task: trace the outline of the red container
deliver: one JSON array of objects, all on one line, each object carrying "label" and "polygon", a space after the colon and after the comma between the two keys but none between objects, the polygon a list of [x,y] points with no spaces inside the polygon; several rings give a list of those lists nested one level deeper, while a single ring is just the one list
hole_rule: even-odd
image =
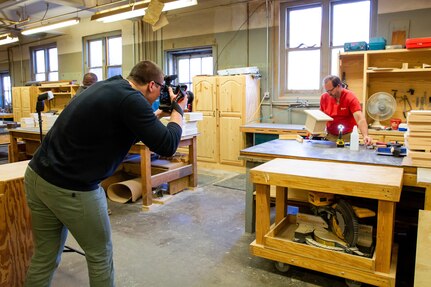
[{"label": "red container", "polygon": [[398,130],[399,124],[401,123],[401,119],[398,119],[394,118],[390,120],[391,129],[394,130]]},{"label": "red container", "polygon": [[422,48],[427,48],[431,47],[431,37],[425,37],[423,38],[416,38],[406,39],[406,47],[407,49]]}]

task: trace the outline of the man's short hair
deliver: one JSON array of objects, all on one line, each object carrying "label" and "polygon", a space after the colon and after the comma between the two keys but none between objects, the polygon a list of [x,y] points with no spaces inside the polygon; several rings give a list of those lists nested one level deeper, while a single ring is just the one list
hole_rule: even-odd
[{"label": "man's short hair", "polygon": [[92,73],[86,73],[83,78],[82,85],[87,87],[90,86],[98,81],[98,78],[96,74]]},{"label": "man's short hair", "polygon": [[127,79],[132,80],[136,83],[140,85],[143,85],[148,83],[152,81],[160,81],[160,79],[163,79],[163,72],[159,66],[153,62],[151,61],[146,60],[140,62],[133,67]]},{"label": "man's short hair", "polygon": [[341,86],[343,87],[343,84],[341,80],[338,76],[333,75],[329,75],[327,76],[323,79],[323,83],[325,84],[330,81],[332,82],[332,86],[334,87]]}]

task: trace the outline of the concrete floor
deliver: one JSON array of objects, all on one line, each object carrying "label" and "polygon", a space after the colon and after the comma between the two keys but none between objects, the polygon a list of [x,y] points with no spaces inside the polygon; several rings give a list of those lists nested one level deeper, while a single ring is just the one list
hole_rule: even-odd
[{"label": "concrete floor", "polygon": [[[329,286],[333,287],[346,286],[343,279],[299,268],[293,267],[285,274],[276,270],[272,261],[252,256],[249,252],[249,245],[254,239],[253,234],[244,233],[245,190],[225,188],[213,185],[225,178],[235,176],[236,173],[221,171],[199,169],[199,185],[194,191],[186,190],[173,196],[166,204],[158,206],[147,212],[141,211],[141,202],[122,204],[109,202],[109,206],[112,211],[111,220],[113,236],[116,283],[118,287],[159,286],[188,286],[192,287],[205,286],[299,286]],[[88,286],[88,278],[85,258],[77,253],[63,253],[62,261],[53,281],[53,287]],[[79,247],[69,234],[67,245],[79,249]]]}]

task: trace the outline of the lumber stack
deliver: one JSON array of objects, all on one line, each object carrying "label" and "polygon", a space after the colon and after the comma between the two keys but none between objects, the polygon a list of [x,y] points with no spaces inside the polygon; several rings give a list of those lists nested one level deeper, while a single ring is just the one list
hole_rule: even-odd
[{"label": "lumber stack", "polygon": [[[185,112],[184,115],[183,119],[182,132],[182,136],[195,135],[198,133],[198,121],[202,121],[203,119],[203,113],[199,112]],[[169,123],[169,117],[165,117],[161,119],[161,122],[166,125]]]},{"label": "lumber stack", "polygon": [[406,155],[411,159],[412,165],[420,167],[431,167],[431,111],[425,110],[411,110],[408,114],[407,120],[408,130],[405,135],[405,145],[408,150]]}]

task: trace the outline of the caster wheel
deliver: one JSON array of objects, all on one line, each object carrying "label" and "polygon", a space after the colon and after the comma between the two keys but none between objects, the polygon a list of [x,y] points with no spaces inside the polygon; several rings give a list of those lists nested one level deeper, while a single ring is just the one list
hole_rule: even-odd
[{"label": "caster wheel", "polygon": [[349,279],[345,279],[346,285],[349,287],[359,287],[363,284],[361,282]]},{"label": "caster wheel", "polygon": [[275,262],[275,264],[274,264],[276,269],[281,272],[286,272],[290,269],[290,265],[286,263],[280,262]]}]

